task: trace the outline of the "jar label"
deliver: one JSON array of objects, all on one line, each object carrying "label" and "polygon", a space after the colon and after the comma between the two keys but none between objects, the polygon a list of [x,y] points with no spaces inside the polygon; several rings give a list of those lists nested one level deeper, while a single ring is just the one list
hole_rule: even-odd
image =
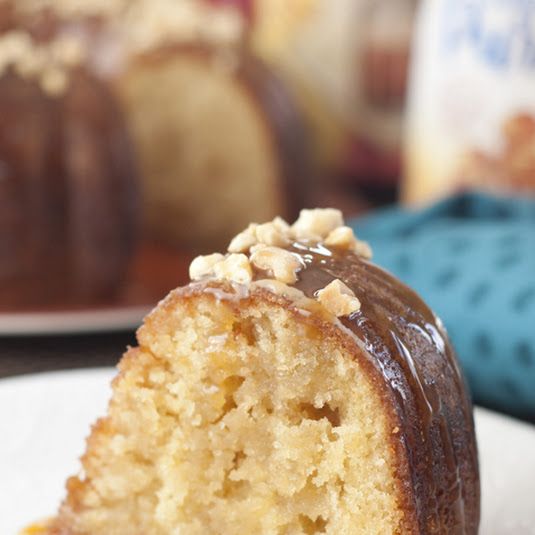
[{"label": "jar label", "polygon": [[428,201],[460,189],[479,188],[501,191],[535,191],[535,0],[430,0],[422,4],[414,44],[406,138],[405,198],[410,202]]}]

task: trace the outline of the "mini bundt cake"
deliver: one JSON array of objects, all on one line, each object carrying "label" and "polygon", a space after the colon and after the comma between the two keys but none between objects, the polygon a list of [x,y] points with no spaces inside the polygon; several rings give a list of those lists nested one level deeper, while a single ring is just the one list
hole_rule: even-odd
[{"label": "mini bundt cake", "polygon": [[307,190],[301,182],[308,174],[304,130],[290,98],[280,82],[261,61],[241,50],[215,47],[210,45],[181,43],[174,46],[163,46],[132,58],[125,72],[116,78],[115,84],[137,147],[144,184],[147,226],[151,235],[170,243],[177,243],[192,249],[223,246],[231,237],[250,221],[272,219],[277,213],[294,214],[303,203],[302,194]]},{"label": "mini bundt cake", "polygon": [[299,112],[289,92],[269,67],[248,52],[244,19],[237,8],[203,0],[0,0],[11,8],[4,16],[4,25],[29,27],[43,35],[52,24],[56,31],[78,42],[94,70],[119,102],[135,149],[140,173],[144,206],[144,231],[151,239],[190,249],[222,248],[232,236],[252,220],[268,220],[279,214],[294,216],[304,204],[305,188],[300,181],[311,176],[305,132]]},{"label": "mini bundt cake", "polygon": [[303,195],[309,190],[301,183],[310,174],[305,134],[300,115],[288,91],[271,69],[248,51],[245,41],[245,25],[238,9],[201,0],[134,0],[124,8],[124,22],[121,26],[125,51],[123,66],[110,77],[123,106],[138,151],[145,195],[147,228],[153,237],[193,249],[220,248],[251,220],[269,220],[278,214],[295,215],[304,202]]},{"label": "mini bundt cake", "polygon": [[335,209],[304,210],[293,227],[278,218],[267,224],[252,225],[232,240],[227,255],[214,254],[194,259],[189,270],[193,283],[173,291],[148,317],[138,332],[139,347],[129,349],[120,363],[107,416],[96,423],[88,440],[81,474],[68,480],[66,499],[45,533],[58,535],[281,534],[477,534],[479,519],[479,474],[471,405],[459,367],[441,323],[413,291],[369,261],[370,247],[357,240]]},{"label": "mini bundt cake", "polygon": [[122,116],[115,98],[84,61],[82,51],[72,39],[54,34],[53,24],[44,24],[50,31],[45,40],[40,30],[38,38],[29,31],[8,28],[0,37],[0,282],[1,306],[32,305],[50,303],[82,302],[98,300],[113,292],[124,273],[135,241],[137,214],[137,182],[133,155]]}]

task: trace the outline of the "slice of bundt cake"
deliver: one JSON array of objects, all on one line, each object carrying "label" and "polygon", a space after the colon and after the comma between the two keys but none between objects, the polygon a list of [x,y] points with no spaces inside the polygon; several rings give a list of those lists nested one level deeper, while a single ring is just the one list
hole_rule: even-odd
[{"label": "slice of bundt cake", "polygon": [[68,480],[66,499],[47,531],[51,534],[131,535],[208,534],[476,534],[479,520],[479,476],[471,406],[458,365],[441,323],[413,291],[368,261],[371,249],[344,226],[339,211],[306,209],[292,227],[279,218],[264,225],[252,225],[232,240],[227,255],[215,254],[198,258],[191,264],[192,283],[171,293],[147,318],[138,333],[139,347],[129,349],[119,366],[107,417],[98,421],[89,437],[81,474]]}]

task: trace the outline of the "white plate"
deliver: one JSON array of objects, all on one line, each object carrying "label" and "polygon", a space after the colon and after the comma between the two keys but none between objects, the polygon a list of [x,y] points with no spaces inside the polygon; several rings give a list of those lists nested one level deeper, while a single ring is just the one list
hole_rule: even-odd
[{"label": "white plate", "polygon": [[188,282],[188,270],[193,254],[148,241],[141,243],[129,267],[128,271],[113,295],[107,297],[97,304],[85,306],[81,304],[74,306],[51,303],[49,308],[32,310],[6,310],[4,305],[0,310],[0,336],[72,334],[96,332],[109,332],[134,329],[140,325],[142,319],[153,307],[161,299],[172,289]]},{"label": "white plate", "polygon": [[[109,383],[115,372],[111,368],[42,374],[0,381],[0,534],[15,535],[19,529],[31,522],[53,514],[63,496],[66,476],[76,473],[79,465],[77,459],[84,450],[84,438],[88,433],[90,423],[104,413],[110,392]],[[483,511],[481,535],[535,535],[535,428],[482,409],[476,409],[476,424],[479,442],[483,493]]]},{"label": "white plate", "polygon": [[126,306],[121,308],[117,307],[111,308],[100,308],[66,311],[22,312],[10,313],[0,312],[0,336],[37,335],[72,334],[78,334],[94,332],[110,332],[133,329],[139,326],[144,316],[151,310],[153,306]]}]

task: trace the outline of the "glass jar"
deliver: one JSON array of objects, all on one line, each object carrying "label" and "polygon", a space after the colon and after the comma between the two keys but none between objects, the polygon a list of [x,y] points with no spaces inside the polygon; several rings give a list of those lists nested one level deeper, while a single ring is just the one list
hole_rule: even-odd
[{"label": "glass jar", "polygon": [[403,196],[408,203],[425,203],[461,190],[482,189],[498,193],[534,194],[535,190],[535,3],[521,0],[427,0],[421,7],[415,44],[405,151],[406,160]]}]

